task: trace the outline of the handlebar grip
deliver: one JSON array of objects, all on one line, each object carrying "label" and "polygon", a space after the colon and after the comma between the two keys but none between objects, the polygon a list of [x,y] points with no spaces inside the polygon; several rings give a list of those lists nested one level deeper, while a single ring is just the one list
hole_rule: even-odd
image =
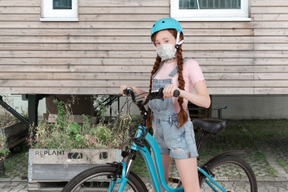
[{"label": "handlebar grip", "polygon": [[133,89],[130,87],[128,87],[124,89],[123,92],[125,95],[129,96],[132,91],[133,93]]},{"label": "handlebar grip", "polygon": [[173,97],[179,97],[180,93],[180,91],[179,90],[175,90],[173,93]]}]

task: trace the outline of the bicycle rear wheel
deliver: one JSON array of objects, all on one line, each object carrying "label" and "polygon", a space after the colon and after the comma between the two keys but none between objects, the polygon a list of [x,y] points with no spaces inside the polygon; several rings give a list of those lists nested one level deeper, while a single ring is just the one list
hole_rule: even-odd
[{"label": "bicycle rear wheel", "polygon": [[[117,168],[111,165],[104,165],[102,166],[94,167],[86,170],[75,176],[71,181],[70,180],[62,191],[63,192],[97,191],[101,192],[108,191],[109,187],[111,187],[111,183],[115,183],[115,185],[111,191],[117,191],[119,187],[119,183],[115,182],[115,181],[120,178],[119,171],[119,168]],[[147,188],[143,182],[135,173],[131,171],[126,185],[124,191],[139,192],[148,192]],[[121,173],[122,168],[120,172]]]},{"label": "bicycle rear wheel", "polygon": [[[222,187],[227,191],[234,192],[257,192],[257,183],[255,175],[252,169],[242,158],[235,156],[224,156],[224,157],[216,159],[203,166],[203,169],[211,176],[213,175],[215,181]],[[207,192],[214,191],[208,184],[205,180],[207,178],[199,172],[199,180],[202,192]]]}]

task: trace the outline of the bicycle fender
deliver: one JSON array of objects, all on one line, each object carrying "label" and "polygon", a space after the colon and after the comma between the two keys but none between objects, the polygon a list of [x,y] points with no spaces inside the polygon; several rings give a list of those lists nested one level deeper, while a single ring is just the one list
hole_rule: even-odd
[{"label": "bicycle fender", "polygon": [[204,164],[203,167],[207,166],[208,165],[212,162],[217,161],[217,160],[227,156],[235,156],[237,155],[246,153],[246,151],[244,150],[231,150],[233,151],[229,151],[221,153],[213,157]]}]

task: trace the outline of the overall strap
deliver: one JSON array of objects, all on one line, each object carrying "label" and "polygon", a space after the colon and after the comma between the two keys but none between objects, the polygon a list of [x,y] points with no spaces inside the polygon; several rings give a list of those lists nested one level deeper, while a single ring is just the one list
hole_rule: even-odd
[{"label": "overall strap", "polygon": [[[173,71],[169,74],[170,77],[174,77],[178,72],[178,66],[176,66]],[[184,63],[188,61],[188,60],[192,58],[186,57],[183,59],[183,66],[184,64]]]},{"label": "overall strap", "polygon": [[174,77],[178,72],[178,67],[177,65],[169,75],[169,77]]},{"label": "overall strap", "polygon": [[185,57],[183,60],[183,64],[187,62],[188,60],[193,59],[189,57]]}]

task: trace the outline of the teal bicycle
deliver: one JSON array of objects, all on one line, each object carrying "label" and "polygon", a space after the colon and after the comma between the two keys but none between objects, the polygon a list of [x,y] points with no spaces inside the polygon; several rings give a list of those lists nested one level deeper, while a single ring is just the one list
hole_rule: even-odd
[{"label": "teal bicycle", "polygon": [[[159,148],[155,140],[146,129],[147,112],[144,106],[152,99],[163,99],[163,87],[158,91],[149,93],[145,100],[136,101],[134,93],[131,88],[124,89],[124,94],[131,97],[133,102],[137,105],[143,117],[141,124],[137,126],[137,131],[135,135],[132,139],[133,143],[130,148],[122,152],[123,161],[119,162],[114,162],[88,169],[80,173],[67,183],[62,192],[91,191],[106,191],[110,192],[115,191],[121,192],[124,191],[147,192],[148,190],[142,179],[135,173],[131,169],[138,150],[142,155],[146,163],[152,183],[153,187],[156,192],[161,192],[160,185],[168,192],[177,192],[184,191],[180,179],[174,178],[169,178],[169,184],[166,184],[164,178],[161,157]],[[199,180],[202,191],[219,191],[223,192],[234,191],[243,192],[241,191],[257,192],[257,182],[253,171],[249,165],[241,158],[237,154],[243,151],[229,151],[215,156],[203,165],[198,165]],[[202,139],[209,134],[215,134],[221,131],[225,128],[225,121],[217,120],[201,120],[195,119],[192,124],[198,128],[201,132],[197,147],[199,152]],[[144,144],[148,143],[153,151],[155,158],[156,169],[159,174],[159,181],[150,152]],[[179,92],[175,91],[173,96],[179,96]]]}]

